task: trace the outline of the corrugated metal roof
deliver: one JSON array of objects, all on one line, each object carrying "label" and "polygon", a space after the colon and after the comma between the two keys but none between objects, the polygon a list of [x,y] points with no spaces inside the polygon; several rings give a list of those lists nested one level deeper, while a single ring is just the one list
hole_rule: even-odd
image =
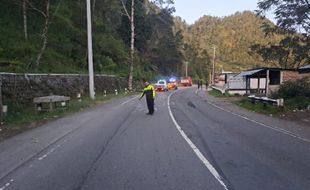
[{"label": "corrugated metal roof", "polygon": [[310,64],[308,65],[306,65],[302,67],[299,68],[301,69],[310,69]]},{"label": "corrugated metal roof", "polygon": [[249,76],[259,72],[265,69],[256,69],[254,70],[246,71],[242,72],[238,75],[236,76],[240,77]]}]

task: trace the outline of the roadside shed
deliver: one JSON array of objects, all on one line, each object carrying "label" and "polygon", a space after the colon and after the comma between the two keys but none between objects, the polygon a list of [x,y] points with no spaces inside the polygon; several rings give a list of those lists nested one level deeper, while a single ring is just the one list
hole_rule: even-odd
[{"label": "roadside shed", "polygon": [[300,79],[306,77],[310,77],[310,65],[307,65],[298,69],[292,69],[270,68],[259,68],[245,71],[238,74],[229,73],[225,73],[221,75],[221,80],[223,80],[219,82],[214,86],[222,88],[226,92],[230,94],[241,94],[239,95],[251,94],[261,96],[268,96],[274,92],[278,91],[280,85],[288,81],[292,81]]},{"label": "roadside shed", "polygon": [[[265,69],[254,69],[252,70],[246,71],[239,74],[238,77],[241,77],[245,79],[245,88],[246,94],[266,94],[267,90],[267,79],[266,81],[267,75],[267,70]],[[269,73],[268,74],[269,76]]]},{"label": "roadside shed", "polygon": [[296,80],[302,78],[302,77],[298,72],[297,70],[292,69],[270,68],[260,68],[256,69],[250,70],[243,72],[236,76],[239,77],[243,77],[245,81],[245,88],[246,94],[269,95],[274,92],[275,92],[279,89],[280,85],[287,81]]}]

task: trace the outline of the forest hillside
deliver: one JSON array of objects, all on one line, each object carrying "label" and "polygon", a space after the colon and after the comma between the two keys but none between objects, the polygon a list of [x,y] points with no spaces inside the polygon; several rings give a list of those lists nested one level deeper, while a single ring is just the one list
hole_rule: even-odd
[{"label": "forest hillside", "polygon": [[[91,0],[94,62],[94,69],[96,73],[113,74],[124,77],[128,76],[130,63],[133,62],[133,75],[135,79],[150,78],[160,75],[185,75],[185,65],[188,64],[189,74],[194,78],[204,78],[208,80],[214,58],[217,71],[226,70],[237,72],[257,67],[278,67],[282,66],[276,61],[268,61],[253,51],[253,47],[257,48],[264,45],[277,44],[284,39],[284,35],[280,34],[272,35],[267,35],[262,26],[275,26],[271,21],[264,19],[249,11],[239,12],[229,16],[218,18],[220,17],[203,16],[192,25],[188,25],[182,18],[173,16],[174,8],[171,1],[161,1],[135,0],[135,7],[134,17],[135,31],[134,56],[132,61],[131,54],[131,23],[128,17],[131,13],[131,0]],[[69,0],[0,0],[0,71],[4,72],[87,73],[87,39],[86,4],[84,0],[73,1]]]}]

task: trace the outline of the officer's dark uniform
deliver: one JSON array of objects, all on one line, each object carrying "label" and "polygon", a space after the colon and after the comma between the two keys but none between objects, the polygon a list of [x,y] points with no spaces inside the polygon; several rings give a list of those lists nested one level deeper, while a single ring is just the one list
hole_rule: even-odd
[{"label": "officer's dark uniform", "polygon": [[155,95],[156,95],[154,86],[153,86],[149,84],[144,88],[142,95],[141,94],[140,100],[145,94],[146,98],[147,105],[149,112],[147,113],[152,115],[154,112],[154,103]]}]

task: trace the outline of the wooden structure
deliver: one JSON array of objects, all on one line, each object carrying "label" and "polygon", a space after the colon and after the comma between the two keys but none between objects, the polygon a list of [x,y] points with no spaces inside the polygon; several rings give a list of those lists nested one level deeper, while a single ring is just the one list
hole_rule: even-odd
[{"label": "wooden structure", "polygon": [[272,92],[276,91],[283,82],[283,72],[286,71],[290,71],[278,68],[259,68],[261,69],[256,69],[243,72],[238,75],[240,77],[244,77],[246,81],[246,94],[257,94],[268,95]]},{"label": "wooden structure", "polygon": [[37,111],[52,111],[57,108],[68,108],[70,99],[70,97],[54,95],[50,95],[52,96],[37,97],[33,99],[33,103],[35,104],[35,107]]}]

